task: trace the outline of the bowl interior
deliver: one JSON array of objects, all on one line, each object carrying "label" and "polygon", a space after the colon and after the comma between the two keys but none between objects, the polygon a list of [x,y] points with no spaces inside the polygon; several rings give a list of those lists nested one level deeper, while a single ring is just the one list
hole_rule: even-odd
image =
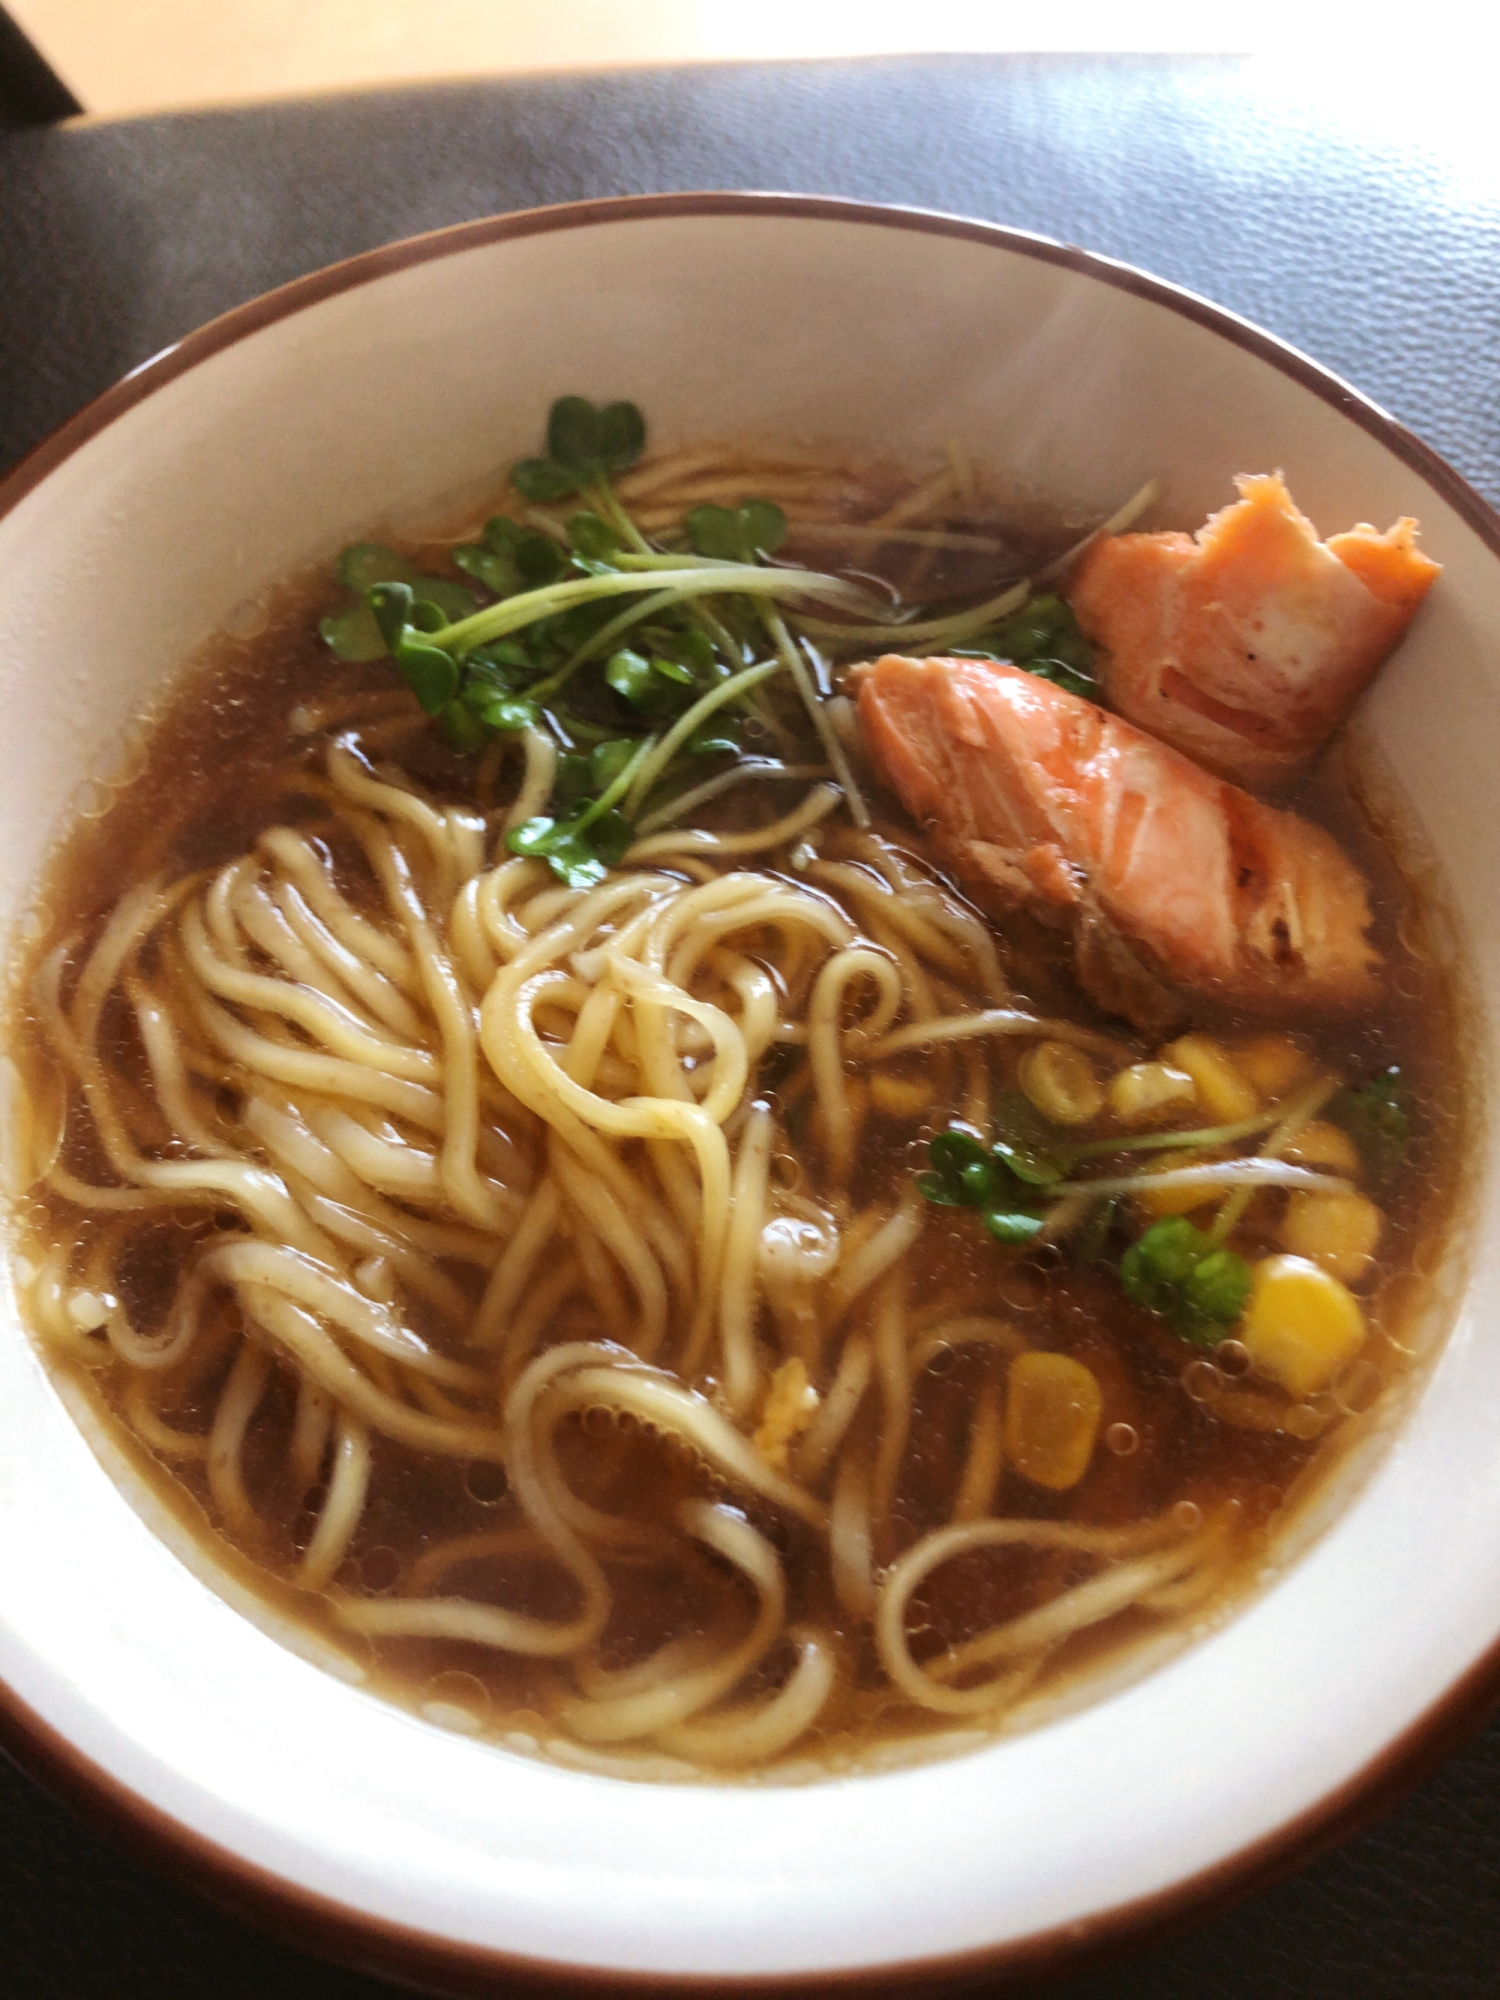
[{"label": "bowl interior", "polygon": [[[174,666],[260,591],[359,532],[433,520],[471,500],[535,443],[548,402],[566,391],[639,401],[656,442],[764,435],[930,462],[950,436],[1026,490],[1106,514],[1153,473],[1167,482],[1159,517],[1190,525],[1230,498],[1233,473],[1279,468],[1322,531],[1415,513],[1445,576],[1366,706],[1362,726],[1436,862],[1473,979],[1476,1080],[1492,1062],[1500,966],[1500,832],[1488,775],[1500,753],[1500,562],[1477,506],[1399,438],[1224,322],[995,232],[769,200],[626,205],[453,233],[439,252],[366,270],[190,343],[185,366],[95,430],[0,516],[0,926],[19,918],[48,847],[82,789],[117,770],[131,722]],[[1500,1640],[1500,1463],[1489,1413],[1500,1404],[1500,1354],[1485,1305],[1500,1269],[1494,1176],[1487,1154],[1475,1186],[1473,1264],[1446,1347],[1394,1442],[1318,1540],[1240,1615],[1151,1675],[1060,1721],[938,1764],[807,1786],[640,1786],[541,1765],[419,1722],[286,1647],[193,1573],[122,1493],[40,1367],[7,1300],[0,1325],[0,1682],[111,1779],[233,1858],[382,1925],[553,1963],[703,1977],[882,1966],[1028,1939],[1158,1895],[1285,1831],[1348,1785]]]}]

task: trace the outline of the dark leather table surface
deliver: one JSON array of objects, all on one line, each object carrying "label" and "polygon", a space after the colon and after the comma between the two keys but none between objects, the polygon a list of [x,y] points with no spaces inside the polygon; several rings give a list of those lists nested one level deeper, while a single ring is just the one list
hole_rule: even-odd
[{"label": "dark leather table surface", "polygon": [[[10,462],[111,380],[212,315],[298,274],[388,240],[492,212],[597,195],[692,188],[795,190],[936,207],[1031,229],[1139,264],[1260,322],[1335,370],[1409,424],[1493,501],[1500,498],[1500,160],[1457,154],[1433,106],[1298,79],[1248,60],[1205,58],[929,58],[580,75],[309,100],[238,110],[0,132],[0,467]],[[1500,1996],[1500,1726],[1492,1723],[1393,1812],[1276,1887],[1189,1932],[1055,1988],[1060,2000],[1487,2000]],[[0,1996],[13,2000],[114,2000],[123,1995],[251,2000],[375,2000],[393,1990],[374,1977],[312,1961],[144,1872],[0,1760]]]}]

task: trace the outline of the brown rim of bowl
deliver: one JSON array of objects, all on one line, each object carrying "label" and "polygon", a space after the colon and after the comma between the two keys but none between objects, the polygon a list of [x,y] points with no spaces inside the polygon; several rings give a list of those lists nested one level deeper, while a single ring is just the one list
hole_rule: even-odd
[{"label": "brown rim of bowl", "polygon": [[[236,1855],[139,1796],[72,1745],[0,1680],[0,1744],[26,1772],[118,1844],[221,1907],[312,1953],[453,1996],[492,1994],[501,1978],[512,1993],[658,1992],[701,1995],[898,1990],[990,1977],[1014,1988],[1031,1987],[1177,1933],[1281,1879],[1319,1852],[1368,1824],[1440,1764],[1500,1701],[1500,1649],[1498,1642],[1416,1721],[1343,1785],[1273,1832],[1196,1876],[1062,1927],[991,1946],[844,1972],[730,1978],[623,1972],[535,1959],[441,1938],[335,1902]],[[1170,309],[1233,343],[1302,385],[1376,438],[1430,486],[1500,557],[1500,515],[1450,466],[1395,419],[1299,351],[1200,297],[1124,264],[1026,232],[928,211],[814,196],[702,192],[606,198],[483,218],[383,246],[292,281],[222,315],[133,370],[38,444],[0,482],[0,519],[106,426],[206,359],[275,322],[390,272],[500,241],[582,227],[682,216],[786,216],[955,237],[1059,265]]]}]

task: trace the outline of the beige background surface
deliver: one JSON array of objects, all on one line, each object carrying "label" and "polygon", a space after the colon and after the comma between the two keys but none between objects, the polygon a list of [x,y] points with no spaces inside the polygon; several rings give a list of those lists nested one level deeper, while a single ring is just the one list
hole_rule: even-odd
[{"label": "beige background surface", "polygon": [[[6,6],[92,112],[117,113],[439,77],[657,62],[967,50],[1232,50],[1260,47],[1293,12],[1290,0],[1263,0],[1253,24],[1217,16],[1197,0],[1140,0],[1131,8],[1110,0],[853,0],[6,0]],[[1305,33],[1307,8],[1297,9],[1299,35]]]}]

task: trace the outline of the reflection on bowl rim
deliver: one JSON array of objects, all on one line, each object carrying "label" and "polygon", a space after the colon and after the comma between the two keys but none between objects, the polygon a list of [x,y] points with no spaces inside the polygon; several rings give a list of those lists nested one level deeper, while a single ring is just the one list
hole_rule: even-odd
[{"label": "reflection on bowl rim", "polygon": [[[1209,1915],[1274,1882],[1382,1811],[1450,1754],[1500,1697],[1499,1641],[1353,1777],[1295,1817],[1209,1868],[1138,1900],[1102,1909],[1075,1923],[993,1945],[846,1972],[724,1977],[594,1970],[459,1942],[364,1913],[273,1873],[182,1823],[93,1762],[0,1682],[0,1743],[26,1771],[140,1858],[300,1947],[459,1993],[492,1992],[497,1976],[522,1977],[555,1990],[645,1989],[693,1992],[901,1987],[913,1980],[1074,1972]],[[229,346],[334,296],[413,266],[513,239],[605,224],[712,216],[828,221],[956,238],[1062,267],[1160,306],[1218,335],[1311,392],[1366,431],[1439,495],[1498,558],[1500,515],[1444,460],[1383,410],[1293,347],[1183,289],[1113,260],[1022,231],[933,212],[817,196],[686,192],[589,200],[487,217],[383,246],[292,281],[225,313],[132,371],[43,440],[0,481],[0,520],[85,444],[137,405]]]}]

